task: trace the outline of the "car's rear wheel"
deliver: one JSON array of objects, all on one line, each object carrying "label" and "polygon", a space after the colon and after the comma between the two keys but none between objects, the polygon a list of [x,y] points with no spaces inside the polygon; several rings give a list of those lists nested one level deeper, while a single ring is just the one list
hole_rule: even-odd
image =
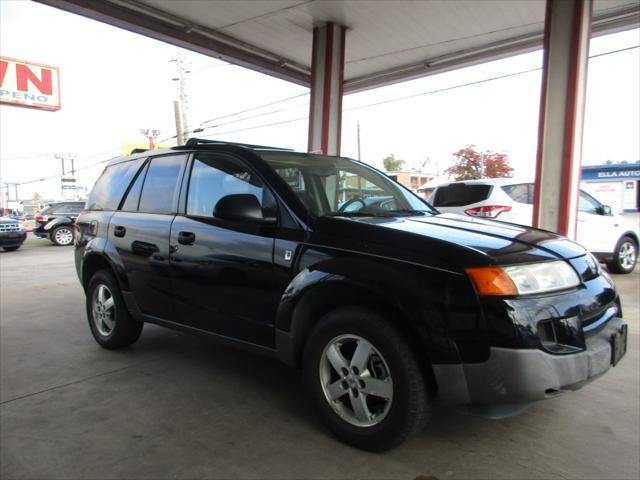
[{"label": "car's rear wheel", "polygon": [[610,271],[614,273],[625,274],[629,273],[633,271],[637,262],[638,254],[638,246],[634,239],[628,236],[624,236],[618,243],[614,252],[613,260],[607,264]]},{"label": "car's rear wheel", "polygon": [[51,239],[54,244],[60,246],[67,246],[72,244],[74,239],[74,235],[73,228],[67,225],[63,225],[55,228],[51,233]]},{"label": "car's rear wheel", "polygon": [[102,270],[93,275],[89,283],[86,294],[86,308],[90,328],[95,340],[103,347],[113,349],[129,346],[137,341],[143,328],[143,323],[133,319],[127,310],[119,287],[116,280],[110,272]]},{"label": "car's rear wheel", "polygon": [[3,247],[3,251],[4,250],[8,252],[19,250],[20,246],[11,246],[9,247]]},{"label": "car's rear wheel", "polygon": [[346,307],[330,312],[313,329],[307,341],[303,355],[303,371],[305,383],[320,417],[330,431],[340,439],[358,448],[373,451],[382,451],[395,447],[414,431],[424,426],[429,416],[429,398],[425,377],[416,356],[403,335],[381,316],[373,311],[356,307]]}]

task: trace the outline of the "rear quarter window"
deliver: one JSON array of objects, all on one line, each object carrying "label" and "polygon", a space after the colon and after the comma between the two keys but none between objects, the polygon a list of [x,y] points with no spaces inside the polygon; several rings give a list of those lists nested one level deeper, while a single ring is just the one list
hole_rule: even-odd
[{"label": "rear quarter window", "polygon": [[503,191],[515,202],[529,204],[533,205],[533,184],[527,183],[520,184],[506,185],[502,187]]},{"label": "rear quarter window", "polygon": [[492,187],[491,185],[473,184],[453,184],[437,188],[432,200],[435,207],[449,207],[464,206],[480,202],[488,198]]},{"label": "rear quarter window", "polygon": [[109,166],[104,170],[94,186],[87,200],[87,208],[91,210],[116,210],[135,175],[145,160],[141,158]]}]

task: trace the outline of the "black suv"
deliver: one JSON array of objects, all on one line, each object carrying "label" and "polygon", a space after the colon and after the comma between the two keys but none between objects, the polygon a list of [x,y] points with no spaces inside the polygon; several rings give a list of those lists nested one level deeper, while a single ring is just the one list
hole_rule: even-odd
[{"label": "black suv", "polygon": [[578,388],[614,366],[626,351],[627,328],[612,280],[580,245],[556,234],[522,226],[438,212],[415,195],[368,165],[344,158],[313,155],[280,149],[190,139],[186,146],[114,159],[98,180],[77,222],[78,234],[75,255],[78,276],[86,292],[88,323],[97,342],[108,349],[134,344],[146,322],[219,338],[274,356],[293,366],[300,366],[308,391],[322,420],[335,435],[352,445],[372,451],[393,447],[426,423],[433,403],[480,406],[487,412],[508,411],[515,405],[547,398]]},{"label": "black suv", "polygon": [[23,225],[17,220],[13,218],[0,216],[0,248],[6,251],[17,251],[25,240],[27,235]]},{"label": "black suv", "polygon": [[76,219],[85,206],[85,202],[70,201],[53,204],[39,213],[35,218],[35,227],[32,233],[41,238],[49,238],[55,245],[62,246],[67,246],[72,244],[74,240],[74,223]]}]

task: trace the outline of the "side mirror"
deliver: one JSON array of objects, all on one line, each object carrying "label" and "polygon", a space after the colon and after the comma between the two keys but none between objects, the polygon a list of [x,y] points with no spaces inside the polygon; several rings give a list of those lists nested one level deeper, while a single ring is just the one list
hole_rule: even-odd
[{"label": "side mirror", "polygon": [[264,217],[262,208],[257,198],[251,194],[236,194],[226,196],[220,199],[214,208],[213,213],[214,217],[226,220],[243,221],[247,221],[263,223],[275,223],[276,219],[271,217]]},{"label": "side mirror", "polygon": [[602,205],[597,208],[597,213],[601,215],[611,215],[612,213],[611,207],[607,205]]}]

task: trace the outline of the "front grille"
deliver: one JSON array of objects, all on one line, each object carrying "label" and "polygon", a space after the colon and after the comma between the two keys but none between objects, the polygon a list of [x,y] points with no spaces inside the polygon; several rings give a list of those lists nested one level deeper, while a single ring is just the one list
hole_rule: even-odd
[{"label": "front grille", "polygon": [[0,224],[0,232],[17,232],[21,230],[20,225],[19,223],[2,223],[4,224]]}]

